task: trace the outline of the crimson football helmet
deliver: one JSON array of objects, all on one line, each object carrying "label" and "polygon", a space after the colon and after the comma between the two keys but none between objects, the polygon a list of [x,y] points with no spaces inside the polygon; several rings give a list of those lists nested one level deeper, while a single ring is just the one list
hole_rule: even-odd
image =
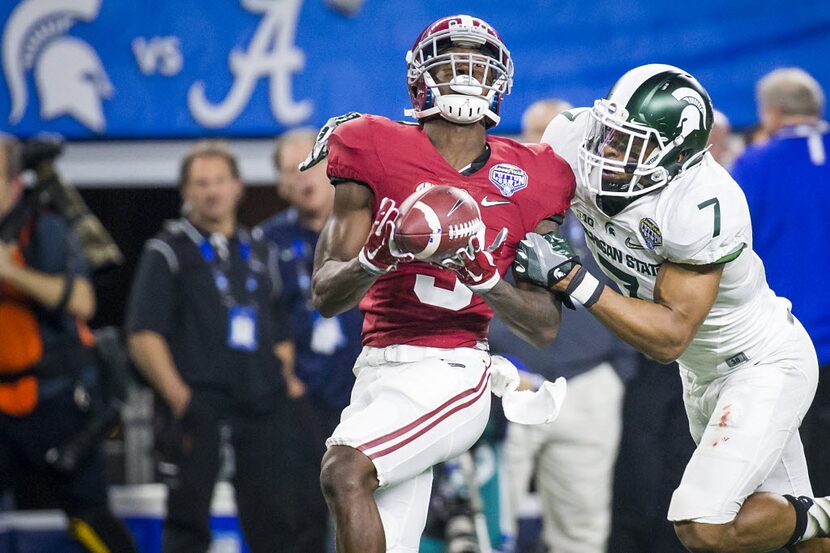
[{"label": "crimson football helmet", "polygon": [[[488,128],[497,125],[500,119],[498,114],[502,96],[508,94],[512,85],[513,63],[509,52],[494,28],[481,19],[467,15],[455,15],[442,18],[430,24],[418,37],[412,48],[406,55],[407,66],[407,82],[413,109],[405,110],[405,114],[419,120],[437,116],[458,124],[470,124],[483,120]],[[475,52],[463,53],[446,51],[453,47],[470,49]]]}]

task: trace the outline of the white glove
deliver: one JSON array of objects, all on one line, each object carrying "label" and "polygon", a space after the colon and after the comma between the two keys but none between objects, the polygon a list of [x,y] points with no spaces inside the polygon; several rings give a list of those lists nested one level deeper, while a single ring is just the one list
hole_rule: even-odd
[{"label": "white glove", "polygon": [[503,412],[508,420],[515,423],[528,425],[548,423],[552,422],[557,418],[565,399],[567,391],[567,385],[565,377],[558,377],[555,382],[546,381],[538,391],[515,391],[507,393],[502,399]]},{"label": "white glove", "polygon": [[517,390],[520,380],[518,370],[508,359],[494,354],[491,358],[491,392],[495,395],[502,398],[503,411],[507,419],[512,422],[526,425],[548,423],[554,421],[559,413],[567,392],[567,384],[565,377],[560,377],[554,382],[545,381],[537,391],[526,390],[521,392]]},{"label": "white glove", "polygon": [[498,397],[503,397],[505,393],[515,391],[518,387],[520,380],[517,368],[509,360],[502,356],[494,355],[491,358],[491,392]]}]

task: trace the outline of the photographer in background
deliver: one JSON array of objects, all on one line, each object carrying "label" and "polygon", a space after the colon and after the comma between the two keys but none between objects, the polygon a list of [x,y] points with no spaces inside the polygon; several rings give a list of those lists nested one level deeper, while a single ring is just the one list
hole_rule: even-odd
[{"label": "photographer in background", "polygon": [[[71,468],[55,463],[60,449],[85,429],[102,406],[96,361],[90,349],[92,338],[84,323],[95,313],[95,298],[77,240],[69,230],[64,217],[25,200],[21,178],[21,150],[19,142],[10,136],[0,136],[0,492],[19,487],[22,479],[31,478],[44,483],[57,505],[66,512],[72,536],[91,552],[135,552],[131,536],[109,509],[104,455],[100,447],[93,446]],[[26,491],[18,490],[18,498],[27,499]]]}]

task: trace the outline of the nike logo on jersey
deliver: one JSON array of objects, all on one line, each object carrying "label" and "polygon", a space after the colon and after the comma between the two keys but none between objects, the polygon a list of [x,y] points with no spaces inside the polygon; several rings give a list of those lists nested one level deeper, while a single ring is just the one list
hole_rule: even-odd
[{"label": "nike logo on jersey", "polygon": [[633,249],[638,249],[643,250],[646,248],[645,247],[634,241],[629,237],[627,237],[625,241],[625,244],[628,248]]},{"label": "nike logo on jersey", "polygon": [[487,196],[485,196],[480,202],[483,207],[489,207],[493,206],[509,204],[511,202],[504,200],[506,201],[492,200],[488,200]]}]

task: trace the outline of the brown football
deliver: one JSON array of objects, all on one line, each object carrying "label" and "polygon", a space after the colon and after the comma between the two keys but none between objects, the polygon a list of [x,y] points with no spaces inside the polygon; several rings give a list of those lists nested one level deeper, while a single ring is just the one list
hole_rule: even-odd
[{"label": "brown football", "polygon": [[413,254],[419,261],[438,262],[454,255],[458,249],[466,246],[471,236],[483,231],[483,224],[477,203],[468,192],[452,186],[440,185],[431,185],[410,195],[401,205],[400,214],[396,222],[395,243],[398,249],[404,252]]}]

